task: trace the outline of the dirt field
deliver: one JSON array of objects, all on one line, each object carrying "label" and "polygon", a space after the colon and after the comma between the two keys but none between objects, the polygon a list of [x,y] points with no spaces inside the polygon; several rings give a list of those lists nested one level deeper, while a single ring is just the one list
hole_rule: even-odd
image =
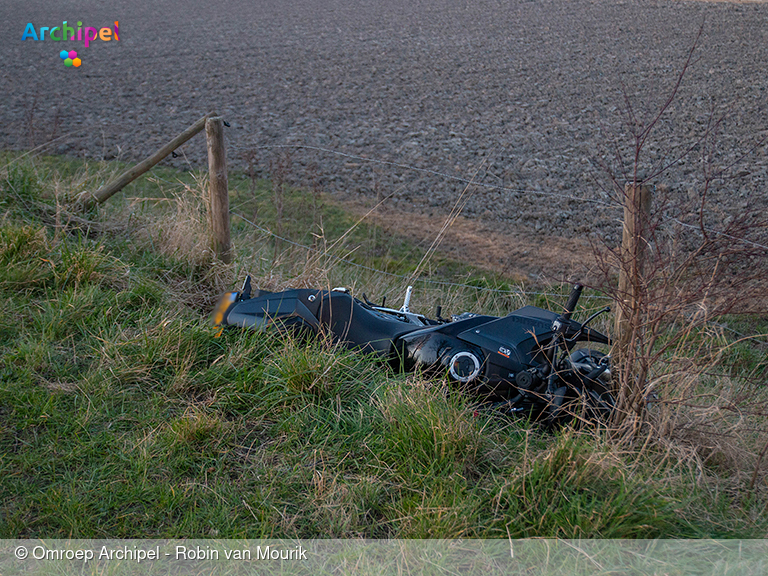
[{"label": "dirt field", "polygon": [[[700,198],[704,171],[724,171],[708,192],[707,224],[716,227],[737,213],[766,206],[768,111],[768,7],[763,3],[616,0],[328,1],[201,2],[105,3],[97,1],[19,4],[4,0],[5,59],[0,79],[0,145],[26,149],[56,138],[52,152],[97,158],[142,159],[211,109],[228,120],[229,159],[236,168],[250,165],[266,175],[276,154],[290,154],[290,175],[298,182],[317,174],[328,192],[362,206],[389,195],[379,219],[394,230],[428,234],[442,222],[463,190],[470,196],[455,234],[470,241],[467,253],[509,272],[533,276],[569,273],[565,255],[576,253],[592,239],[618,240],[621,211],[611,187],[611,174],[620,183],[632,174],[633,144],[627,110],[630,105],[640,123],[647,123],[669,96],[701,26],[702,35],[676,99],[647,141],[639,166],[639,176],[669,187],[669,216],[685,220]],[[19,42],[27,23],[52,27],[66,20],[100,28],[120,21],[120,42]],[[184,156],[167,162],[180,166],[205,160],[205,146],[200,136],[184,147]],[[82,67],[66,68],[57,54],[64,45],[82,56]],[[711,138],[704,138],[708,127],[722,117]]]}]

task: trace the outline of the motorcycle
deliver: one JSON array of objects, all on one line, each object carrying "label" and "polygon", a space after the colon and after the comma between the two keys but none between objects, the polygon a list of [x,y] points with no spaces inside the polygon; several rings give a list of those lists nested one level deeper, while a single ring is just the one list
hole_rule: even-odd
[{"label": "motorcycle", "polygon": [[575,419],[608,418],[614,409],[609,356],[591,348],[575,348],[580,343],[611,344],[609,337],[588,326],[595,318],[610,309],[604,308],[594,313],[583,324],[571,319],[583,289],[578,283],[573,288],[561,314],[529,305],[502,317],[468,313],[443,319],[438,305],[434,320],[410,310],[412,287],[408,286],[402,307],[396,309],[374,304],[363,294],[363,300],[356,299],[345,289],[297,289],[274,293],[261,290],[252,293],[250,275],[240,291],[224,293],[213,312],[213,324],[222,328],[229,326],[262,330],[271,326],[311,336],[327,332],[342,345],[373,354],[396,369],[446,377],[453,385],[481,399],[484,404],[508,414],[521,414],[554,426]]}]

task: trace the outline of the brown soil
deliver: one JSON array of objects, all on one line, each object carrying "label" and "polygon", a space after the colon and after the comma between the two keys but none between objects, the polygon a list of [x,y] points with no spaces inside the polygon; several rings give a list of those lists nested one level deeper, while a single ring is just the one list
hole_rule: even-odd
[{"label": "brown soil", "polygon": [[[537,234],[533,236],[523,233],[511,234],[494,229],[493,223],[460,217],[446,231],[436,250],[437,254],[461,262],[468,263],[483,269],[502,274],[515,280],[541,285],[563,282],[579,282],[589,285],[602,281],[595,267],[595,247],[585,240],[554,235]],[[446,218],[382,207],[372,212],[370,206],[354,201],[345,203],[345,209],[366,220],[379,226],[389,234],[404,237],[426,250],[438,236]],[[763,290],[755,290],[756,282],[738,283],[740,303],[735,309],[745,313],[764,311],[768,303]],[[731,293],[728,287],[719,285],[723,297]]]},{"label": "brown soil", "polygon": [[[460,217],[446,231],[436,250],[437,254],[520,280],[536,282],[586,280],[591,276],[587,263],[591,261],[592,247],[586,240],[555,235],[550,236],[500,232],[492,223]],[[387,233],[403,237],[427,249],[438,236],[446,217],[433,217],[414,212],[407,212],[392,208],[381,207],[369,214],[370,207],[358,202],[347,203],[344,207],[360,217],[367,215],[366,220],[379,226]]]},{"label": "brown soil", "polygon": [[[633,173],[671,191],[662,208],[669,222],[691,222],[707,191],[703,224],[716,232],[746,214],[768,214],[768,167],[766,85],[768,70],[768,4],[759,3],[623,0],[477,0],[470,2],[351,1],[238,2],[211,15],[209,1],[189,0],[181,12],[171,3],[125,3],[119,14],[124,31],[120,42],[99,42],[87,49],[80,69],[63,67],[54,42],[8,42],[0,82],[0,148],[30,148],[49,142],[48,151],[80,157],[137,161],[147,157],[205,113],[215,111],[227,119],[227,156],[231,170],[248,169],[268,177],[278,154],[291,159],[286,178],[300,186],[315,181],[338,200],[369,202],[388,195],[387,209],[374,218],[387,229],[430,245],[444,217],[470,181],[478,185],[441,247],[441,253],[536,282],[583,276],[582,257],[590,237],[616,245],[621,239],[621,206],[612,191]],[[637,162],[631,132],[638,122],[647,126],[671,94],[696,38],[698,45],[672,105],[655,125]],[[21,12],[6,0],[6,28],[23,31],[28,22],[50,21],[50,3],[28,3]],[[185,169],[206,164],[206,148],[200,135],[163,163]],[[109,7],[91,1],[77,17],[96,25],[116,16]],[[765,226],[754,224],[749,239],[767,245]],[[682,237],[688,229],[669,225],[668,237]],[[76,96],[63,98],[62,87],[77,85]],[[761,264],[744,262],[745,272]],[[706,175],[721,175],[707,185]]]}]

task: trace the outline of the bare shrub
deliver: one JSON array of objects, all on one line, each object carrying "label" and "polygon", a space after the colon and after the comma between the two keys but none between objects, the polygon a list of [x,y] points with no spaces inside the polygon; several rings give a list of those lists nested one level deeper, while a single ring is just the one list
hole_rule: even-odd
[{"label": "bare shrub", "polygon": [[[651,437],[665,442],[673,439],[690,443],[704,463],[716,463],[737,471],[762,466],[757,453],[765,443],[763,416],[767,415],[764,373],[735,372],[728,367],[724,352],[730,345],[712,323],[727,315],[766,312],[765,284],[768,279],[768,219],[756,211],[725,215],[711,199],[714,191],[725,192],[734,181],[735,168],[746,159],[746,154],[727,166],[716,164],[716,140],[724,118],[711,116],[694,143],[656,163],[645,160],[645,151],[677,94],[696,48],[695,42],[667,100],[647,122],[636,114],[629,98],[625,96],[626,128],[630,138],[630,169],[619,173],[606,167],[614,197],[623,204],[628,203],[627,192],[647,185],[653,193],[651,212],[635,209],[625,212],[625,225],[635,229],[635,250],[604,244],[594,247],[600,274],[599,288],[614,298],[625,323],[626,346],[614,346],[618,401],[614,422],[622,438],[635,441]],[[683,159],[701,167],[700,188],[683,193],[670,186],[652,185]],[[626,285],[617,289],[616,274],[622,272],[629,278]]]}]

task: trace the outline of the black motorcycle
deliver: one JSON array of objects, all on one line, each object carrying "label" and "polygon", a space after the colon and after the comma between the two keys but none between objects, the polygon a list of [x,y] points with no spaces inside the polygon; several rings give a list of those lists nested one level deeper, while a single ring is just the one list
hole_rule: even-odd
[{"label": "black motorcycle", "polygon": [[526,415],[549,424],[558,424],[575,419],[607,418],[614,408],[609,357],[595,349],[575,347],[580,343],[611,344],[608,337],[587,325],[609,307],[598,311],[581,324],[571,318],[582,291],[582,285],[574,285],[563,313],[559,314],[533,306],[526,306],[504,317],[467,313],[443,320],[439,306],[434,320],[410,311],[412,287],[408,287],[402,308],[396,309],[372,304],[363,293],[363,301],[353,298],[346,289],[321,290],[299,289],[274,293],[258,290],[252,294],[250,276],[241,291],[225,293],[213,312],[214,325],[261,329],[271,326],[313,336],[326,332],[343,345],[374,354],[397,369],[447,376],[450,382],[499,410]]}]

